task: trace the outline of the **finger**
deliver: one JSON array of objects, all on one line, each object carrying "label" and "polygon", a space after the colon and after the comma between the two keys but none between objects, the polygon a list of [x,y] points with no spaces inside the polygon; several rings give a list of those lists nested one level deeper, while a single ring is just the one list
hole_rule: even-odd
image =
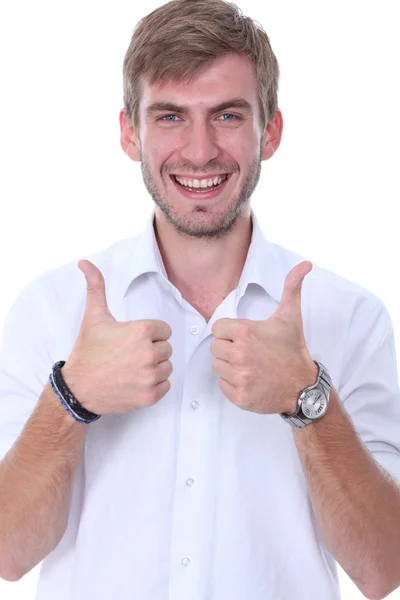
[{"label": "finger", "polygon": [[213,338],[210,344],[210,350],[213,355],[217,358],[230,362],[231,355],[233,346],[233,342],[228,340],[218,339]]},{"label": "finger", "polygon": [[173,371],[173,367],[171,362],[169,361],[164,361],[158,364],[157,364],[155,372],[156,374],[156,384],[160,383],[168,379],[171,375]]},{"label": "finger", "polygon": [[169,324],[164,321],[160,320],[155,320],[151,322],[153,323],[152,340],[153,342],[160,341],[165,341],[169,339],[172,335],[172,330]]},{"label": "finger", "polygon": [[85,277],[87,289],[86,298],[86,305],[83,319],[85,322],[96,323],[107,321],[116,321],[109,309],[107,303],[104,277],[99,269],[94,264],[84,258],[78,262],[78,267],[83,273]]},{"label": "finger", "polygon": [[213,326],[211,331],[213,336],[216,338],[234,341],[235,337],[235,328],[240,319],[230,318],[221,318],[214,322]]},{"label": "finger", "polygon": [[155,341],[157,342],[153,342],[153,344],[157,349],[159,353],[159,356],[158,363],[162,362],[169,359],[172,355],[173,351],[172,347],[170,343],[166,341]]},{"label": "finger", "polygon": [[157,319],[138,319],[129,321],[134,324],[135,328],[139,328],[142,337],[148,339],[150,338],[152,342],[162,341],[166,341],[170,338],[172,334],[172,330],[170,326],[164,321]]},{"label": "finger", "polygon": [[284,287],[281,300],[278,309],[279,313],[288,316],[296,318],[301,317],[301,298],[302,286],[305,276],[312,270],[313,266],[310,261],[304,261],[294,267],[288,274],[285,279]]},{"label": "finger", "polygon": [[232,367],[229,362],[217,358],[212,361],[212,367],[215,373],[221,378],[229,382],[233,385],[234,384],[233,377],[233,371]]}]

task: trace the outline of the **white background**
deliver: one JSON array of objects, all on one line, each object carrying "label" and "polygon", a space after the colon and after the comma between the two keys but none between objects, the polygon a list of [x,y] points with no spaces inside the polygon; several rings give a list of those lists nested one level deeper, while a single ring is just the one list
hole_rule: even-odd
[{"label": "white background", "polygon": [[[260,22],[268,34],[281,68],[279,104],[284,120],[282,143],[274,157],[263,164],[262,176],[251,203],[268,238],[359,284],[378,295],[389,310],[395,330],[396,348],[400,347],[399,231],[397,218],[400,200],[399,169],[400,116],[399,67],[400,48],[396,1],[338,0],[329,3],[318,0],[244,0],[237,2],[245,14]],[[139,232],[154,204],[144,189],[139,164],[131,162],[120,148],[118,114],[122,104],[122,63],[135,23],[162,2],[148,0],[139,7],[136,0],[71,0],[64,2],[21,0],[2,4],[0,11],[1,102],[0,135],[0,253],[2,282],[0,298],[0,325],[21,287],[44,271],[81,257]],[[0,597],[5,600],[33,600],[39,572],[38,566],[17,583],[0,582]],[[355,600],[364,597],[339,567],[343,600]],[[387,598],[400,600],[400,589]]]}]

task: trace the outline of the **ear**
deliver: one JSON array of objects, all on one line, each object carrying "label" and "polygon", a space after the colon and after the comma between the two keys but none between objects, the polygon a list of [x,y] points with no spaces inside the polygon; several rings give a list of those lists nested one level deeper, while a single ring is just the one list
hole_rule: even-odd
[{"label": "ear", "polygon": [[277,108],[274,119],[267,124],[265,131],[263,135],[262,148],[262,160],[267,160],[272,157],[275,152],[278,148],[280,144],[282,134],[283,126],[283,120],[281,111]]},{"label": "ear", "polygon": [[136,135],[132,124],[128,118],[126,114],[124,109],[121,109],[119,116],[120,128],[121,132],[120,143],[123,150],[129,157],[131,160],[140,162],[139,140],[138,140]]}]

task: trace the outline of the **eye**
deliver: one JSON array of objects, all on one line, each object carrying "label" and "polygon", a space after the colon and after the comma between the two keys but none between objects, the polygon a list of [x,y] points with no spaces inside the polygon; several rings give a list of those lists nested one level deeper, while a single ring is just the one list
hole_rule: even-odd
[{"label": "eye", "polygon": [[227,119],[223,119],[221,120],[227,121],[236,120],[234,119],[239,119],[241,118],[236,115],[234,115],[230,113],[225,113],[219,116],[224,117],[233,117],[231,118]]},{"label": "eye", "polygon": [[[165,115],[160,118],[160,120],[172,121],[172,123],[174,119],[173,118],[178,116],[174,114],[167,114],[169,115]],[[172,116],[172,120],[171,118]]]},{"label": "eye", "polygon": [[[225,121],[240,120],[241,117],[234,115],[230,113],[225,113],[219,116],[222,117],[227,117],[229,118],[224,118],[221,120]],[[161,121],[167,121],[174,122],[177,117],[178,119],[178,116],[174,114],[169,114],[161,117],[160,118]]]}]

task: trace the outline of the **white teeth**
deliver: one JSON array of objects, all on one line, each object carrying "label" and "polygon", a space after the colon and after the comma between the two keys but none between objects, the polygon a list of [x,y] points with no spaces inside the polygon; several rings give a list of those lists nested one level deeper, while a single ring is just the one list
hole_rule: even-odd
[{"label": "white teeth", "polygon": [[220,184],[227,176],[218,176],[214,178],[198,180],[199,179],[190,179],[180,178],[175,175],[176,180],[182,185],[186,187],[195,188],[204,188],[211,187],[214,185]]}]

